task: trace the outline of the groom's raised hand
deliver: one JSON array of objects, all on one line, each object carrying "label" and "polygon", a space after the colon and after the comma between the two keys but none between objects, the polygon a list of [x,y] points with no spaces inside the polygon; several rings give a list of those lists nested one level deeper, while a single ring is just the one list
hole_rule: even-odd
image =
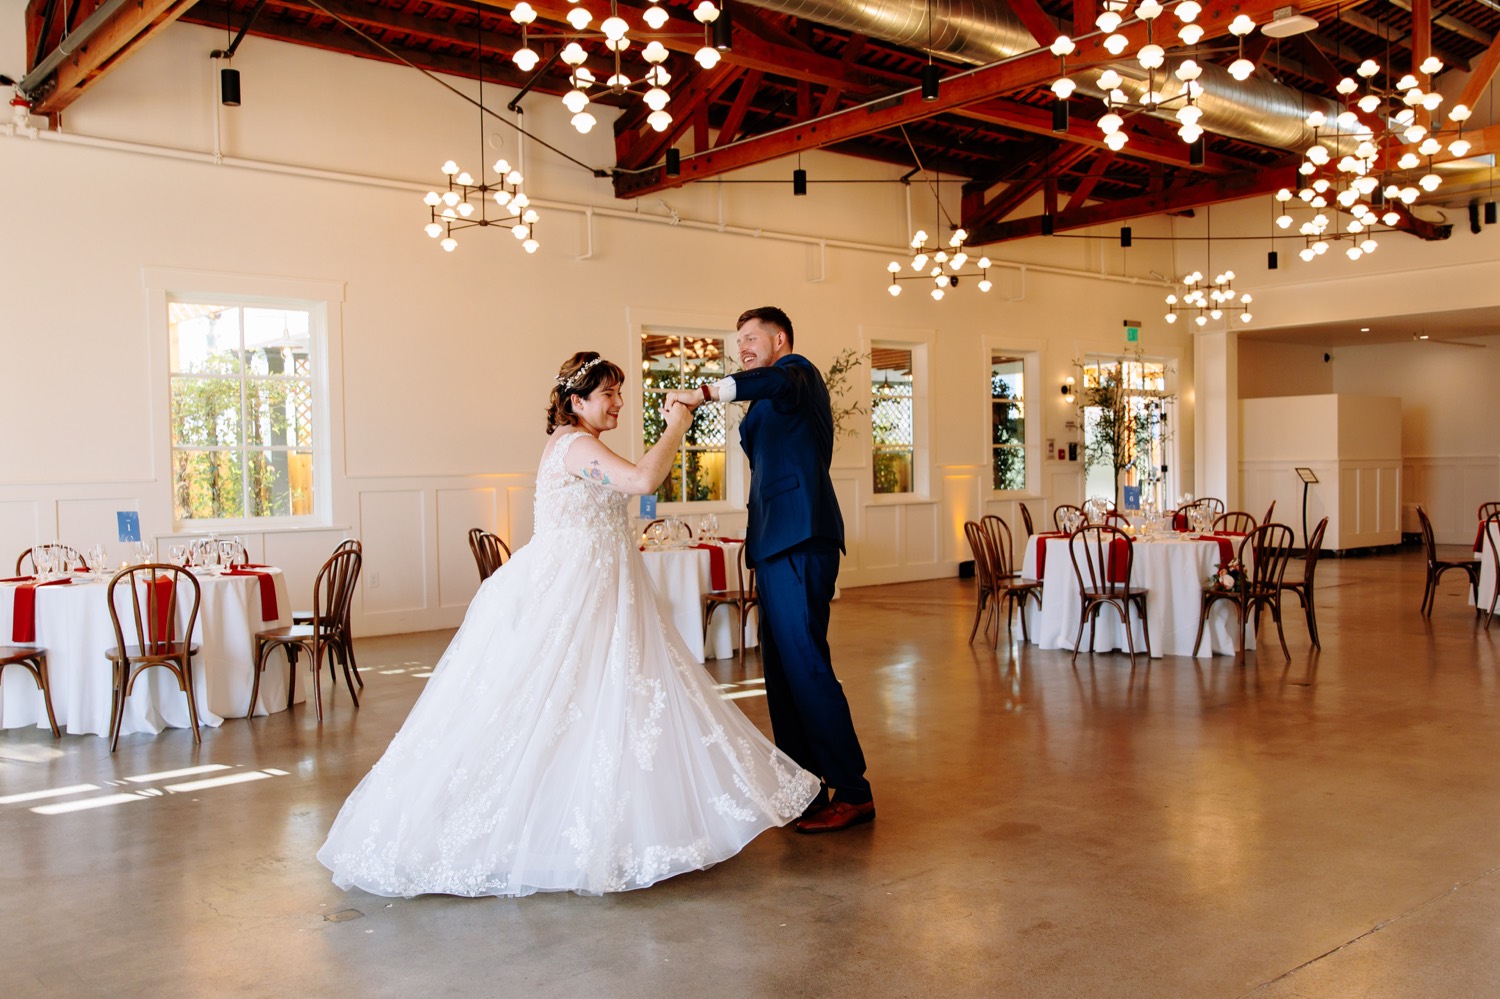
[{"label": "groom's raised hand", "polygon": [[665,405],[669,406],[675,403],[679,402],[693,410],[704,401],[700,391],[673,391],[667,393]]}]

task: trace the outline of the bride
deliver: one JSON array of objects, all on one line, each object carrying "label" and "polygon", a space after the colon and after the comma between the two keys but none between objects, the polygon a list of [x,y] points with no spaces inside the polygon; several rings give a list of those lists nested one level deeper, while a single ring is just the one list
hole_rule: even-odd
[{"label": "bride", "polygon": [[318,856],[339,886],[390,896],[425,894],[520,896],[543,890],[594,894],[635,889],[730,858],[764,829],[793,821],[820,792],[819,780],[776,749],[737,708],[721,699],[707,673],[691,659],[646,574],[627,511],[631,495],[653,492],[665,477],[694,413],[679,402],[665,413],[667,430],[637,465],[615,454],[597,438],[618,423],[624,372],[594,352],[577,353],[563,365],[551,397],[547,444],[537,473],[533,538],[483,584],[420,698],[383,756],[345,802]]}]

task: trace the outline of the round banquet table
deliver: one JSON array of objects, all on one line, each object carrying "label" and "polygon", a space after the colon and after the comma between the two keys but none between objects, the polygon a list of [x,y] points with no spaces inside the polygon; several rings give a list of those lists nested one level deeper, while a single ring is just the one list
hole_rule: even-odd
[{"label": "round banquet table", "polygon": [[[707,643],[703,634],[703,597],[712,591],[711,552],[693,547],[646,548],[641,554],[658,593],[668,604],[671,620],[677,627],[686,646],[699,662],[733,656],[739,644],[740,624],[737,613],[731,608],[717,609],[711,621]],[[735,567],[741,542],[723,542],[726,583],[731,588],[736,585]],[[753,609],[747,635],[747,647],[754,647],[758,641],[758,618]]]},{"label": "round banquet table", "polygon": [[[116,644],[107,603],[108,576],[81,575],[68,585],[39,586],[35,591],[35,644],[46,648],[53,704],[59,727],[73,734],[108,735],[111,711],[112,671],[104,652]],[[279,617],[263,621],[259,578],[247,575],[198,576],[202,600],[191,640],[201,646],[192,662],[200,725],[219,726],[225,718],[245,715],[253,682],[255,632],[291,624],[291,605],[283,573],[271,568]],[[167,727],[189,727],[186,699],[167,669],[150,669],[138,680],[126,706],[121,733],[158,732]],[[0,687],[0,728],[47,726],[45,705],[29,673],[15,668],[5,670]],[[288,672],[284,653],[278,650],[267,663],[254,713],[260,715],[285,709]],[[0,644],[11,644],[16,583],[0,583]],[[129,642],[130,598],[123,585],[116,590],[116,604]],[[185,626],[191,594],[184,585],[179,596],[179,627]],[[297,700],[305,700],[306,682],[298,685]]]},{"label": "round banquet table", "polygon": [[[1163,538],[1135,539],[1131,590],[1146,590],[1152,658],[1168,655],[1192,656],[1204,584],[1222,558],[1218,542],[1171,535]],[[1028,539],[1022,571],[1023,578],[1035,579],[1038,540],[1047,544],[1040,609],[1033,600],[1026,603],[1027,623],[1032,643],[1047,649],[1074,649],[1082,603],[1066,537],[1036,536]],[[1198,653],[1199,657],[1236,653],[1238,618],[1230,601],[1218,601],[1212,609]],[[1106,607],[1098,612],[1094,651],[1129,649],[1117,611]],[[1137,652],[1146,651],[1138,612],[1131,612],[1131,627]],[[1246,649],[1255,648],[1253,630],[1246,628]]]}]

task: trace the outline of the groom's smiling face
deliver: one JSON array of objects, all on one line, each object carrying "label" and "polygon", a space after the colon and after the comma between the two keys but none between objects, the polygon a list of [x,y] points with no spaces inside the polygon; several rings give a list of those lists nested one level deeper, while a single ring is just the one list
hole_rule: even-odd
[{"label": "groom's smiling face", "polygon": [[742,365],[747,370],[771,365],[783,354],[787,339],[784,331],[759,319],[750,319],[738,328],[736,343]]}]

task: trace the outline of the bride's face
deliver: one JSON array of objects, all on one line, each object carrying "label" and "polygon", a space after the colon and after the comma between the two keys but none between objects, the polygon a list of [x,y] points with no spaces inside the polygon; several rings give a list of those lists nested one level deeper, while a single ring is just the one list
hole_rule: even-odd
[{"label": "bride's face", "polygon": [[582,428],[596,435],[616,427],[623,402],[621,387],[618,383],[605,383],[597,387],[586,397],[575,395],[571,397],[572,412]]}]

